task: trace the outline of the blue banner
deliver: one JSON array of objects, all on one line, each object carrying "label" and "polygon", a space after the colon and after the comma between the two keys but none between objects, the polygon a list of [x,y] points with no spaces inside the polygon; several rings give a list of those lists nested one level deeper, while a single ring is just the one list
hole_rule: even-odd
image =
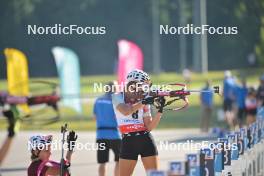
[{"label": "blue banner", "polygon": [[66,106],[73,108],[76,112],[81,113],[82,113],[82,110],[80,98],[80,73],[78,56],[71,50],[67,48],[61,47],[52,47],[52,52],[54,56],[60,81],[61,95],[63,100],[63,104]]}]

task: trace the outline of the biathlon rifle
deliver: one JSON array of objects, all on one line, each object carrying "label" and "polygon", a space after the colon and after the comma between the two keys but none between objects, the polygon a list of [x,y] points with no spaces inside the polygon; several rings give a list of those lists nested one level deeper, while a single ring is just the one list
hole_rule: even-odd
[{"label": "biathlon rifle", "polygon": [[179,83],[175,83],[171,84],[167,84],[170,86],[177,86],[181,88],[174,90],[151,90],[144,96],[147,97],[153,97],[154,99],[154,105],[158,110],[160,106],[159,101],[160,97],[169,98],[171,99],[167,100],[164,106],[164,107],[168,106],[177,101],[182,101],[183,103],[183,105],[179,107],[169,108],[163,108],[166,110],[170,110],[177,111],[186,108],[189,104],[188,96],[194,93],[211,92],[217,94],[219,94],[219,86],[215,86],[214,85],[213,90],[187,90],[186,85],[184,84]]}]

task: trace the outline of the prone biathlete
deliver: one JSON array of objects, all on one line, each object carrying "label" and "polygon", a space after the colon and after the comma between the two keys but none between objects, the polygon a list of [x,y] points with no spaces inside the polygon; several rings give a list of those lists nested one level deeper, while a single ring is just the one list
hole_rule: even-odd
[{"label": "prone biathlete", "polygon": [[155,100],[151,97],[144,97],[144,91],[139,91],[142,90],[137,88],[141,85],[146,85],[150,86],[151,84],[149,75],[145,72],[141,70],[135,70],[131,71],[127,76],[126,85],[125,91],[118,93],[112,94],[112,101],[118,124],[122,137],[120,152],[119,165],[119,172],[120,176],[131,176],[136,165],[139,154],[143,164],[146,171],[156,169],[158,169],[158,152],[153,137],[150,132],[152,130],[158,125],[162,116],[165,99],[160,97],[160,107],[154,118],[152,118],[150,106]]}]

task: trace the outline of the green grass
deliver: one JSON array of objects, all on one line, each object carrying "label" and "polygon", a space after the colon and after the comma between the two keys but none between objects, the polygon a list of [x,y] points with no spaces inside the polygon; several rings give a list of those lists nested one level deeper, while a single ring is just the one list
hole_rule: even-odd
[{"label": "green grass", "polygon": [[[23,130],[59,130],[61,125],[68,121],[71,128],[77,130],[95,130],[95,122],[92,118],[92,114],[93,102],[83,103],[83,114],[79,115],[69,108],[61,107],[60,110],[62,118],[61,121],[55,123],[50,125],[42,126],[36,126],[28,124],[22,123],[20,128]],[[200,118],[201,114],[199,104],[199,94],[194,94],[189,97],[190,105],[188,108],[181,111],[173,112],[175,111],[168,111],[164,113],[164,116],[161,121],[158,128],[162,129],[167,128],[190,128],[199,127],[200,123]],[[93,90],[94,83],[106,83],[110,80],[114,80],[116,78],[112,75],[102,75],[98,76],[85,76],[81,78],[81,93],[90,97],[96,97],[102,93],[94,93]],[[192,81],[190,85],[188,85],[188,89],[199,89],[203,87],[205,81],[208,79],[212,81],[212,85],[222,85],[223,76],[223,72],[217,71],[219,72],[210,72],[207,74],[202,74],[192,73]],[[261,69],[248,69],[244,70],[236,70],[232,71],[237,77],[246,76],[247,80],[249,86],[256,86],[258,83],[258,78],[262,73]],[[184,81],[181,75],[173,73],[163,73],[159,75],[151,75],[152,80],[153,84],[162,84],[180,82],[184,82]],[[36,94],[52,92],[49,86],[41,84],[38,85],[34,84],[30,84],[31,93]],[[220,109],[221,101],[221,97],[216,95],[214,98],[215,109],[211,125],[215,126],[224,125],[217,122],[215,113],[218,107]],[[50,81],[58,83],[58,78],[35,78],[30,81],[41,80]],[[0,90],[7,90],[7,85],[5,80],[0,80]],[[5,129],[7,124],[3,118],[0,118],[0,129]],[[47,111],[45,114],[46,116],[52,115],[52,112]]]}]

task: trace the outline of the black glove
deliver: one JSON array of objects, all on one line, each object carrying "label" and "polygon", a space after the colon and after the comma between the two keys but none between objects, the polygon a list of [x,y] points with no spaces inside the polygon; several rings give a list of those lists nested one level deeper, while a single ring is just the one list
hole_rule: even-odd
[{"label": "black glove", "polygon": [[159,105],[158,112],[163,113],[163,109],[165,105],[165,103],[166,101],[164,97],[159,97],[157,101],[158,101]]},{"label": "black glove", "polygon": [[69,151],[73,151],[73,150],[75,146],[76,141],[78,137],[79,136],[75,134],[75,131],[70,131],[67,137],[68,149]]},{"label": "black glove", "polygon": [[145,97],[142,101],[142,104],[146,105],[149,104],[153,104],[154,102],[154,98],[150,96],[149,97]]}]

